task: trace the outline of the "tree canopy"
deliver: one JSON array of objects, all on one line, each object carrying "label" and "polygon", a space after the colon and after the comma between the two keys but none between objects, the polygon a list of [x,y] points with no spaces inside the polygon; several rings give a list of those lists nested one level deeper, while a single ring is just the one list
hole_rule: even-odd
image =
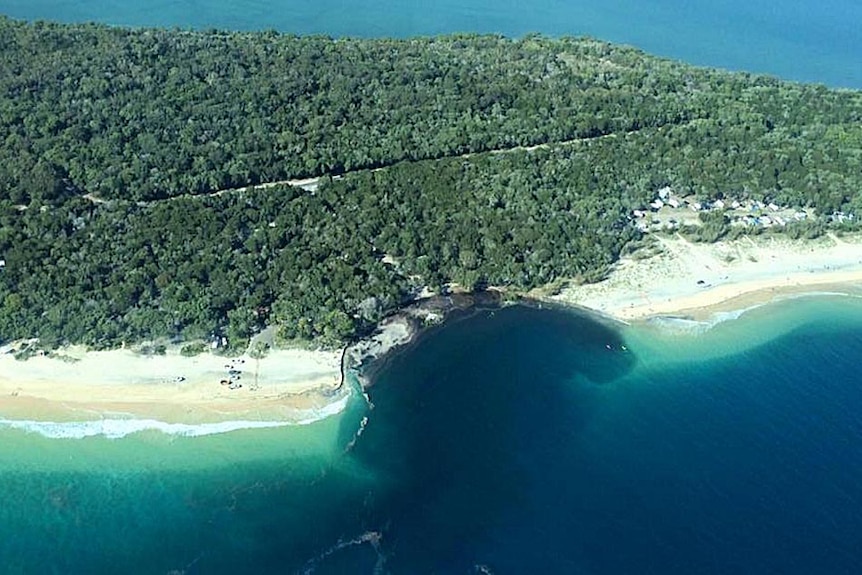
[{"label": "tree canopy", "polygon": [[[218,334],[240,342],[266,324],[277,324],[282,337],[335,345],[365,330],[424,286],[441,287],[453,281],[470,288],[491,284],[526,289],[564,278],[598,279],[639,231],[630,222],[631,211],[649,202],[660,187],[711,197],[730,194],[830,212],[862,212],[862,94],[689,66],[595,40],[461,36],[399,40],[338,40],[277,34],[135,30],[92,25],[26,24],[0,18],[0,261],[0,340],[35,336],[52,343],[81,342],[100,347],[157,337],[192,339]],[[254,185],[319,176],[318,186]]]}]

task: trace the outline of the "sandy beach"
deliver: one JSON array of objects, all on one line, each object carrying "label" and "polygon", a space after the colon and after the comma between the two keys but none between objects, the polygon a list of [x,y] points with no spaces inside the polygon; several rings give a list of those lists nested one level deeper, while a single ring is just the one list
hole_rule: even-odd
[{"label": "sandy beach", "polygon": [[[69,421],[111,418],[152,418],[163,422],[188,424],[233,421],[303,421],[345,399],[346,389],[337,390],[341,379],[341,351],[271,350],[262,360],[246,355],[230,358],[206,352],[193,357],[182,356],[177,348],[169,348],[164,355],[141,355],[130,350],[88,351],[81,347],[69,347],[19,362],[12,351],[20,348],[20,342],[0,347],[0,419],[55,421]],[[862,236],[838,237],[831,235],[815,240],[792,240],[778,236],[763,236],[709,244],[692,243],[678,236],[652,236],[653,243],[621,259],[602,283],[569,286],[556,295],[530,294],[540,299],[585,307],[620,321],[633,322],[656,316],[676,316],[705,321],[718,312],[743,309],[792,294],[829,292],[862,296]],[[379,335],[350,351],[354,365],[410,340],[412,332],[403,318],[382,325]]]},{"label": "sandy beach", "polygon": [[620,259],[606,279],[599,283],[569,286],[556,295],[542,298],[592,309],[620,321],[631,322],[655,316],[680,316],[705,321],[718,312],[742,309],[794,294],[813,293],[832,293],[862,295],[862,236],[839,237],[831,235],[814,240],[793,240],[779,236],[746,237],[733,241],[710,244],[692,243],[679,236],[652,236],[654,244]]},{"label": "sandy beach", "polygon": [[[28,344],[22,341],[0,346],[0,421],[71,422],[117,419],[153,420],[173,424],[208,424],[230,422],[305,423],[342,409],[351,393],[351,387],[341,385],[342,351],[316,351],[301,349],[275,349],[258,359],[247,354],[237,357],[228,357],[208,352],[189,357],[181,355],[179,346],[168,347],[164,354],[145,355],[129,349],[90,351],[82,346],[70,346],[44,354],[40,352],[22,361],[14,356]],[[355,367],[411,340],[415,332],[405,317],[396,316],[383,322],[375,335],[350,349],[349,357]]]},{"label": "sandy beach", "polygon": [[168,422],[196,423],[235,420],[301,421],[339,398],[332,396],[340,382],[340,351],[272,350],[261,360],[245,355],[231,359],[210,353],[185,358],[177,349],[168,349],[164,355],[145,356],[126,349],[107,351],[87,351],[81,347],[64,348],[52,353],[52,357],[38,356],[19,362],[11,351],[15,344],[0,349],[0,416],[9,419],[60,420],[104,418],[108,416],[150,418]]}]

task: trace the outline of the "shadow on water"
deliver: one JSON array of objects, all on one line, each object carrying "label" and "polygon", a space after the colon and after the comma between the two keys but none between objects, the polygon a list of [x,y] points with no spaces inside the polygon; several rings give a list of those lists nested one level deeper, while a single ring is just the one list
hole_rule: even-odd
[{"label": "shadow on water", "polygon": [[[376,376],[371,395],[374,405],[366,430],[352,453],[356,461],[373,470],[378,484],[365,498],[366,525],[382,536],[376,549],[384,556],[383,573],[474,572],[489,560],[480,556],[502,527],[519,517],[533,490],[548,487],[536,484],[536,468],[548,464],[590,418],[590,407],[597,388],[626,374],[636,362],[614,328],[583,313],[516,306],[497,310],[482,310],[431,331],[409,350],[394,356]],[[315,573],[338,573],[337,554],[315,565]]]},{"label": "shadow on water", "polygon": [[[308,573],[312,574],[625,573],[858,573],[862,460],[862,409],[857,360],[862,354],[858,315],[810,306],[798,312],[818,322],[748,323],[739,330],[782,328],[764,345],[738,345],[739,352],[701,359],[697,349],[726,343],[727,337],[691,343],[684,358],[673,345],[644,346],[628,331],[629,340],[651,359],[639,362],[614,327],[588,315],[557,310],[515,307],[481,311],[431,330],[412,347],[390,357],[375,376],[371,410],[358,400],[343,415],[305,428],[239,432],[222,437],[171,440],[158,435],[120,440],[41,440],[7,435],[0,461],[9,460],[0,493],[0,571],[28,573]],[[21,469],[13,447],[50,450],[44,459],[82,458],[81,464]],[[202,465],[158,465],[164,457],[202,458]]]},{"label": "shadow on water", "polygon": [[[565,458],[565,446],[589,420],[597,389],[628,372],[636,361],[612,328],[581,314],[520,307],[481,311],[431,330],[411,348],[391,357],[377,374],[372,392],[373,410],[356,400],[339,419],[325,420],[307,428],[238,432],[222,437],[169,439],[157,434],[114,441],[105,439],[72,440],[20,439],[21,446],[97,463],[49,471],[4,469],[0,506],[0,571],[44,573],[316,573],[475,573],[478,564],[494,564],[490,552],[501,532],[529,509],[541,475],[556,478],[565,474],[547,467]],[[161,467],[161,457],[201,458],[201,465]],[[261,456],[236,457],[236,451],[248,450]],[[362,435],[354,442],[364,416],[369,416]]]},{"label": "shadow on water", "polygon": [[858,363],[862,348],[857,316],[838,326],[839,311],[805,307],[797,329],[784,330],[791,318],[779,316],[770,323],[740,323],[740,334],[752,328],[778,330],[765,344],[739,345],[737,352],[698,360],[698,346],[726,345],[725,339],[695,341],[687,348],[693,359],[680,358],[675,348],[657,346],[659,357],[639,363],[613,328],[584,315],[524,308],[484,311],[436,330],[412,349],[394,356],[377,375],[371,395],[376,405],[350,460],[374,472],[374,485],[364,495],[365,506],[345,507],[345,519],[362,512],[366,533],[375,533],[375,544],[329,546],[331,553],[314,564],[313,573],[658,573],[858,573],[862,462]]}]

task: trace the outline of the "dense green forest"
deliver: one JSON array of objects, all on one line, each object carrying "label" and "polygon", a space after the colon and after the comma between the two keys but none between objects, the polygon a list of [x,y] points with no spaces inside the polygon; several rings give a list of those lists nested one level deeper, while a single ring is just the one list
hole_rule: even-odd
[{"label": "dense green forest", "polygon": [[[90,25],[26,24],[0,18],[0,261],[0,341],[36,336],[48,346],[80,341],[99,348],[159,337],[193,339],[225,334],[237,346],[265,324],[277,324],[281,338],[336,345],[362,332],[425,286],[441,288],[452,281],[471,288],[488,284],[527,289],[563,278],[597,280],[639,234],[630,220],[631,211],[648,203],[662,186],[707,198],[729,195],[815,209],[819,213],[862,213],[862,93],[783,82],[772,78],[694,68],[595,40],[464,36],[402,40],[340,40],[274,34],[133,30]],[[320,186],[309,190],[287,185],[240,189],[254,184],[320,176]]]}]

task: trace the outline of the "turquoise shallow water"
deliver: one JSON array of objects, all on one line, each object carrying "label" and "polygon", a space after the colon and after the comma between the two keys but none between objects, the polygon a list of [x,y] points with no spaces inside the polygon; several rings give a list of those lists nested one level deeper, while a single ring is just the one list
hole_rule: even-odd
[{"label": "turquoise shallow water", "polygon": [[340,498],[359,499],[358,491],[368,484],[369,474],[342,455],[356,432],[366,403],[357,395],[343,413],[309,425],[259,430],[255,429],[198,437],[181,437],[148,430],[116,440],[103,437],[59,439],[8,429],[0,433],[0,573],[161,573],[176,572],[237,573],[260,563],[268,573],[271,566],[289,564],[338,538],[351,523],[326,516],[337,509]]},{"label": "turquoise shallow water", "polygon": [[706,3],[681,0],[655,0],[647,3],[634,0],[535,0],[529,3],[495,0],[443,0],[430,4],[416,0],[366,0],[362,1],[328,0],[156,0],[148,3],[129,0],[0,0],[0,12],[17,18],[71,21],[94,21],[133,26],[171,26],[249,30],[272,29],[293,33],[362,36],[404,36],[459,32],[485,32],[519,36],[533,31],[551,35],[587,35],[635,45],[647,51],[697,64],[774,74],[790,79],[825,83],[833,86],[862,88],[862,4],[854,0],[784,0],[779,3],[768,0],[720,0]]},{"label": "turquoise shallow water", "polygon": [[480,312],[432,331],[412,348],[391,358],[376,376],[371,409],[358,395],[343,414],[303,427],[243,431],[202,437],[176,437],[150,431],[122,438],[50,439],[16,430],[0,431],[0,555],[5,573],[63,573],[401,573],[857,573],[862,562],[858,538],[862,525],[862,384],[857,365],[862,353],[862,302],[856,299],[804,298],[764,307],[695,336],[648,326],[620,329],[582,314],[519,307]]},{"label": "turquoise shallow water", "polygon": [[[377,411],[363,438],[370,442],[390,438],[385,449],[370,450],[372,465],[405,478],[403,492],[384,505],[391,528],[392,572],[465,573],[487,564],[494,573],[854,573],[862,564],[857,538],[862,526],[862,489],[856,481],[862,471],[862,381],[855,362],[862,354],[862,308],[857,301],[798,300],[759,310],[699,336],[667,335],[648,327],[617,332],[587,319],[517,308],[482,316],[450,330],[394,363],[381,378]],[[383,393],[399,396],[391,411],[385,411]]]},{"label": "turquoise shallow water", "polygon": [[[858,300],[811,298],[767,306],[701,334],[648,326],[620,330],[582,315],[522,308],[480,313],[432,332],[419,345],[393,358],[378,375],[371,409],[357,396],[345,413],[308,426],[252,430],[184,438],[148,431],[122,438],[50,439],[20,430],[0,429],[0,573],[560,573],[591,574],[860,573],[862,529],[862,393],[862,305]],[[207,28],[264,29],[337,35],[394,36],[460,31],[594,35],[696,63],[757,71],[840,86],[862,87],[862,5],[848,1],[725,1],[694,5],[680,0],[579,2],[540,0],[531,3],[439,2],[314,2],[163,0],[144,4],[122,0],[0,0],[0,12],[17,17]]]}]

